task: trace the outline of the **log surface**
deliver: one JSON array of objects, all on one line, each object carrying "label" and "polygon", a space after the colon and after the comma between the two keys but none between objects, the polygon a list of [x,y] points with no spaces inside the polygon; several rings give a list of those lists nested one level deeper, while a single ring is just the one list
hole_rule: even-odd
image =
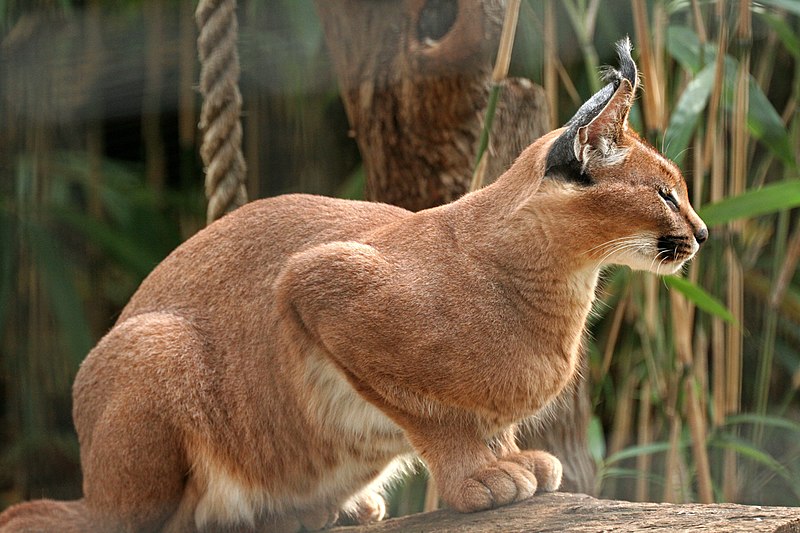
[{"label": "log surface", "polygon": [[597,499],[583,494],[552,493],[538,495],[526,501],[499,509],[470,514],[460,514],[449,509],[386,520],[369,526],[341,528],[333,530],[339,533],[381,533],[396,532],[413,533],[436,532],[481,533],[496,532],[604,532],[650,532],[659,531],[695,533],[699,532],[800,533],[800,508],[753,506],[733,504],[688,504],[644,503]]}]

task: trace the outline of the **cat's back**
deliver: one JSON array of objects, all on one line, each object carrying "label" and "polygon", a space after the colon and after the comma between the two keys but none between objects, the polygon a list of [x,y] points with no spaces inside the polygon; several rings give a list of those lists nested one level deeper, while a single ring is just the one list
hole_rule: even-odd
[{"label": "cat's back", "polygon": [[172,311],[181,314],[188,309],[206,308],[213,311],[214,306],[259,305],[259,300],[267,297],[273,280],[289,256],[309,247],[338,240],[352,240],[379,227],[410,215],[409,211],[391,205],[302,194],[289,194],[255,201],[232,212],[200,231],[178,247],[151,272],[126,306],[117,322],[142,313]]}]

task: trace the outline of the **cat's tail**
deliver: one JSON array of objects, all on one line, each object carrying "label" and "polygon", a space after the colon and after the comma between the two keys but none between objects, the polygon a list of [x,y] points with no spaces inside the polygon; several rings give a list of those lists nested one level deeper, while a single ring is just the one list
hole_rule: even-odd
[{"label": "cat's tail", "polygon": [[92,521],[89,510],[86,506],[83,499],[72,501],[59,501],[42,499],[21,503],[10,507],[0,514],[0,533],[86,533],[98,530],[98,525]]}]

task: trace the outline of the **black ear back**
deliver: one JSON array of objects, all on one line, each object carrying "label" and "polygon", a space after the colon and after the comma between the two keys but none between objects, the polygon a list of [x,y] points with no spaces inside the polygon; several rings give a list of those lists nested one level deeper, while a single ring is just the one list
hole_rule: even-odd
[{"label": "black ear back", "polygon": [[[580,129],[589,126],[598,119],[608,121],[608,117],[600,117],[606,113],[614,112],[614,120],[627,122],[627,114],[638,84],[638,73],[636,65],[632,58],[630,41],[627,37],[616,43],[619,60],[619,69],[609,68],[605,70],[604,77],[608,83],[583,104],[565,126],[565,131],[553,142],[548,153],[546,163],[546,175],[553,178],[566,180],[581,185],[592,185],[592,180],[586,170],[586,161],[579,161],[577,153],[583,150],[577,137]],[[623,105],[627,107],[623,113],[609,109],[611,103],[616,106]],[[619,95],[621,89],[626,91],[626,95]],[[618,124],[619,128],[624,130],[625,124]],[[623,80],[627,80],[630,84],[623,84]]]}]

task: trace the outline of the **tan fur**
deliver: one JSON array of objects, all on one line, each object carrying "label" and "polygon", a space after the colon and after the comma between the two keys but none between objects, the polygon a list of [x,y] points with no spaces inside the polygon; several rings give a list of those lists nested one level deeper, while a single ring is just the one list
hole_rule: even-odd
[{"label": "tan fur", "polygon": [[[217,221],[174,251],[143,283],[114,326],[84,361],[74,385],[74,418],[80,441],[85,497],[76,503],[32,502],[13,507],[0,516],[1,531],[235,531],[317,529],[333,524],[343,509],[356,521],[380,520],[385,513],[380,488],[415,453],[428,465],[447,504],[463,512],[487,509],[529,497],[539,490],[556,490],[561,480],[561,462],[546,452],[519,452],[514,437],[515,423],[544,410],[575,375],[580,340],[601,267],[616,262],[661,273],[675,271],[696,252],[702,223],[690,206],[680,171],[626,128],[634,87],[623,82],[613,100],[576,139],[576,155],[595,180],[591,187],[543,176],[548,148],[564,130],[553,131],[530,146],[496,183],[445,206],[413,214],[391,206],[294,194],[251,203]],[[691,242],[669,257],[658,249],[657,238],[674,234]],[[681,208],[675,213],[657,192],[674,189]]]}]

